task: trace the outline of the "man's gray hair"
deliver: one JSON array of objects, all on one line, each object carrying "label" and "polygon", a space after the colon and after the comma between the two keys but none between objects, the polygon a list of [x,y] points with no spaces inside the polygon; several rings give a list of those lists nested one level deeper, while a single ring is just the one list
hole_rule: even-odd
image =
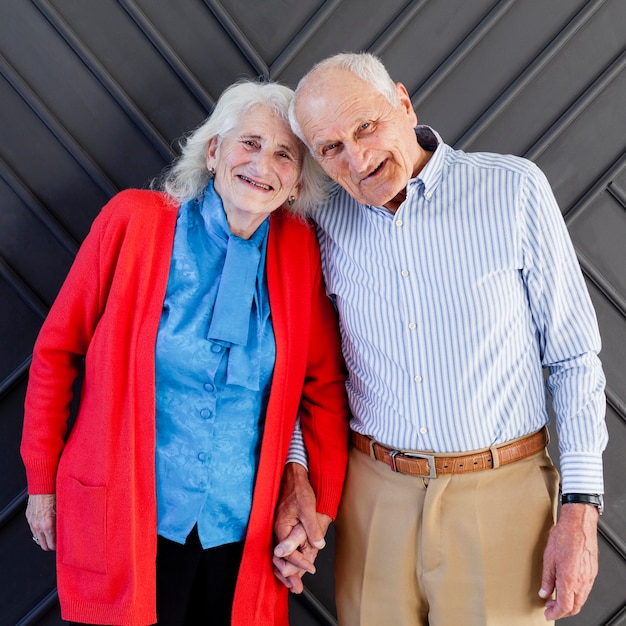
[{"label": "man's gray hair", "polygon": [[[164,191],[177,201],[182,202],[201,196],[207,186],[210,176],[206,163],[208,143],[214,136],[220,141],[235,129],[243,116],[254,107],[265,107],[283,119],[288,123],[288,110],[294,94],[293,90],[277,83],[242,80],[231,85],[220,96],[211,115],[197,128],[180,140],[181,154],[154,185]],[[329,180],[311,156],[308,150],[302,149],[302,166],[299,180],[300,192],[296,201],[292,206],[284,206],[294,213],[305,214],[326,198]]]},{"label": "man's gray hair", "polygon": [[315,80],[314,74],[321,70],[332,69],[343,69],[349,71],[358,78],[368,83],[377,91],[383,95],[394,108],[398,107],[400,103],[395,84],[384,65],[377,57],[369,53],[339,53],[323,60],[314,65],[300,81],[296,89],[294,97],[289,108],[289,122],[294,133],[305,143],[305,139],[295,115],[295,106],[299,93],[309,80]]}]

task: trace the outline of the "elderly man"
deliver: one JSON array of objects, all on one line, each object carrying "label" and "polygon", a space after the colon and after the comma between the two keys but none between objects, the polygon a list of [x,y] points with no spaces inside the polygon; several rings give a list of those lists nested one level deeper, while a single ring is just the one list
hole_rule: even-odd
[{"label": "elderly man", "polygon": [[[291,125],[329,176],[338,184],[329,202],[316,212],[327,290],[339,311],[344,352],[349,370],[352,439],[348,475],[337,523],[336,586],[340,625],[529,626],[576,614],[585,602],[597,573],[597,520],[603,503],[602,453],[606,445],[604,377],[597,355],[601,345],[596,319],[570,239],[547,180],[533,163],[518,157],[455,151],[432,129],[419,125],[405,86],[393,82],[381,62],[369,54],[341,54],[321,62],[301,80],[291,111]],[[294,564],[311,572],[304,559],[321,535],[300,470],[293,466],[292,494],[284,495],[276,531],[281,542],[275,552],[277,575],[296,588]],[[543,369],[555,412],[560,454],[562,506],[555,525],[560,479],[546,451],[548,415]]]}]

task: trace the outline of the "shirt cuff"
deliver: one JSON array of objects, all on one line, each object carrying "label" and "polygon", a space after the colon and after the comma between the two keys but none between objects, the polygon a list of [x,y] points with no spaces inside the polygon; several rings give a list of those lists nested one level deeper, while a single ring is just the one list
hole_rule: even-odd
[{"label": "shirt cuff", "polygon": [[563,493],[579,493],[600,494],[604,494],[603,466],[601,454],[574,452],[568,452],[560,455],[561,489]]},{"label": "shirt cuff", "polygon": [[295,423],[291,441],[287,456],[286,463],[294,462],[298,463],[308,470],[308,456],[304,442],[301,428],[299,415]]}]

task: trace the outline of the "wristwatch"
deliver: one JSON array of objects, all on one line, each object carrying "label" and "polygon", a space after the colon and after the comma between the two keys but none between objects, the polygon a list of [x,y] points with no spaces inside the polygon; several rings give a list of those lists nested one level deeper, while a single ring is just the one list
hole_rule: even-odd
[{"label": "wristwatch", "polygon": [[602,515],[604,511],[604,499],[602,494],[566,493],[568,494],[562,494],[561,499],[561,504],[582,503],[592,505],[598,508],[600,515]]}]

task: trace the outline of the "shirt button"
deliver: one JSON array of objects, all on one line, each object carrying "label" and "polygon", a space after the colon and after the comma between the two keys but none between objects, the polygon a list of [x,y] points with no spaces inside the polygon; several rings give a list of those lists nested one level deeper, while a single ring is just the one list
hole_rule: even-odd
[{"label": "shirt button", "polygon": [[213,344],[211,347],[211,351],[214,353],[221,353],[223,350],[223,346],[222,346],[218,344]]},{"label": "shirt button", "polygon": [[204,462],[206,459],[207,458],[207,454],[203,452],[200,452],[197,457],[199,461]]},{"label": "shirt button", "polygon": [[405,269],[401,271],[401,275],[404,277],[410,276],[409,275],[409,274],[408,270]]},{"label": "shirt button", "polygon": [[413,379],[415,383],[421,383],[423,380],[422,376],[418,375],[415,375]]},{"label": "shirt button", "polygon": [[395,225],[398,227],[402,227],[403,225],[403,221],[400,219],[399,219],[395,221]]},{"label": "shirt button", "polygon": [[425,198],[427,199],[431,199],[433,194],[433,193],[429,191],[425,193]]},{"label": "shirt button", "polygon": [[417,324],[414,322],[412,322],[408,324],[408,328],[412,330],[415,330],[417,328]]},{"label": "shirt button", "polygon": [[213,392],[215,389],[214,385],[210,383],[205,383],[204,385],[204,389],[208,392]]},{"label": "shirt button", "polygon": [[429,430],[425,427],[421,427],[420,429],[420,433],[422,434],[426,434],[428,431]]},{"label": "shirt button", "polygon": [[205,408],[200,411],[200,415],[203,419],[207,419],[211,417],[211,412],[209,409]]}]

